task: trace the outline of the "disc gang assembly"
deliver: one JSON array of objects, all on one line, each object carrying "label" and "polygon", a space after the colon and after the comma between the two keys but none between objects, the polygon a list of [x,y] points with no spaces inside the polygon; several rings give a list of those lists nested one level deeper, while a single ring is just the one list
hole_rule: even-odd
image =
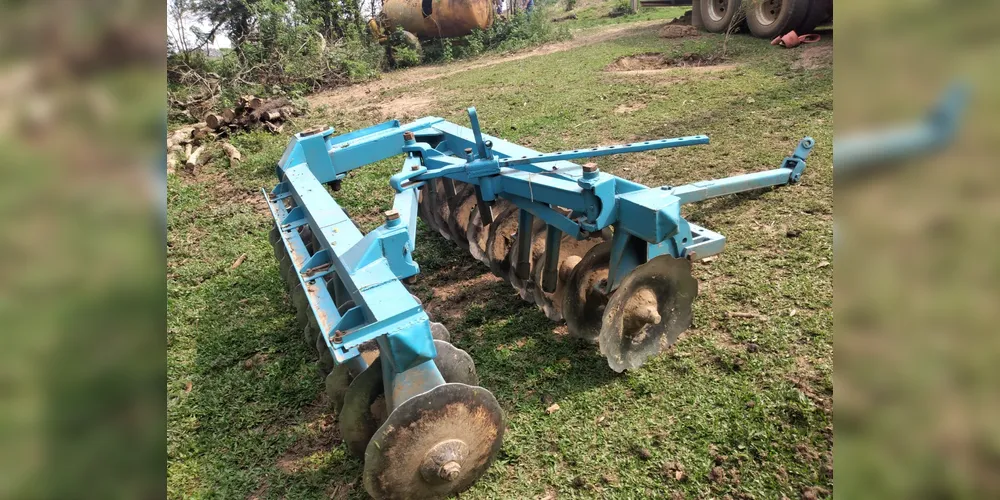
[{"label": "disc gang assembly", "polygon": [[[672,344],[691,323],[698,283],[691,275],[691,262],[719,253],[724,248],[725,237],[682,218],[680,205],[754,189],[797,183],[815,141],[806,136],[776,169],[677,186],[649,187],[602,172],[594,163],[577,164],[573,160],[709,143],[703,135],[543,153],[481,133],[475,108],[468,109],[471,128],[429,116],[404,125],[395,120],[337,136],[330,127],[295,134],[276,167],[277,185],[265,196],[275,223],[269,238],[295,306],[305,342],[317,348],[329,398],[338,415],[342,438],[351,454],[364,459],[363,484],[373,498],[443,498],[468,489],[490,466],[501,447],[505,427],[504,414],[495,397],[479,383],[472,356],[451,344],[448,329],[432,320],[404,284],[420,272],[413,257],[418,216],[433,230],[467,250],[554,321],[565,320],[569,334],[596,343],[613,371],[633,370]],[[400,154],[403,168],[388,180],[396,196],[383,224],[364,235],[333,196],[350,171]]]}]

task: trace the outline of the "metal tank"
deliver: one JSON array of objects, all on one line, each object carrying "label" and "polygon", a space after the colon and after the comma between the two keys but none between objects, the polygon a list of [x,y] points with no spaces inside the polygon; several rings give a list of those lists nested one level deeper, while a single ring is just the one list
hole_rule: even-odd
[{"label": "metal tank", "polygon": [[493,3],[489,0],[384,0],[382,12],[390,28],[399,27],[421,38],[444,38],[464,36],[476,29],[485,29],[491,26],[494,18],[493,11]]}]

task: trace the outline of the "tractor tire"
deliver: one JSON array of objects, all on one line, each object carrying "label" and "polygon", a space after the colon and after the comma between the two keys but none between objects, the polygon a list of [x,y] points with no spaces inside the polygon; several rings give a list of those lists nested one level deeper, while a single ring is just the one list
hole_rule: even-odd
[{"label": "tractor tire", "polygon": [[738,16],[742,17],[742,9],[741,0],[701,0],[699,6],[702,22],[706,31],[714,33],[724,33],[728,31],[731,26],[735,28],[740,22],[734,22],[734,17]]},{"label": "tractor tire", "polygon": [[796,29],[797,34],[803,35],[812,33],[817,27],[833,20],[833,0],[813,0],[809,3],[809,7],[803,20]]},{"label": "tractor tire", "polygon": [[783,35],[801,26],[811,5],[817,3],[815,0],[754,0],[747,5],[746,12],[746,20],[749,30],[754,36],[767,39],[772,39]]}]

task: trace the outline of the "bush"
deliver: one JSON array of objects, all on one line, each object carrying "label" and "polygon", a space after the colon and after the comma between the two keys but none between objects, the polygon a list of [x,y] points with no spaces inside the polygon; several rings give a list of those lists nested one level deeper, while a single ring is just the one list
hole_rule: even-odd
[{"label": "bush", "polygon": [[571,11],[575,8],[577,1],[578,0],[566,0],[566,5],[564,10],[568,12]]},{"label": "bush", "polygon": [[476,30],[467,36],[441,40],[432,48],[428,48],[425,54],[425,61],[443,62],[458,58],[474,57],[487,52],[501,52],[510,51],[555,40],[565,39],[569,37],[569,31],[564,27],[554,27],[541,12],[529,13],[522,12],[507,18],[499,18],[487,30]]},{"label": "bush", "polygon": [[631,3],[627,0],[618,0],[618,1],[607,15],[612,18],[631,15],[636,13],[632,10]]}]

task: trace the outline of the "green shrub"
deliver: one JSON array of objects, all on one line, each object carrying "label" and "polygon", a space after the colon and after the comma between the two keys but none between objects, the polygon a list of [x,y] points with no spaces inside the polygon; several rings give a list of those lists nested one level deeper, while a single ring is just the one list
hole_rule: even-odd
[{"label": "green shrub", "polygon": [[627,0],[618,0],[618,1],[607,15],[612,18],[631,15],[636,13],[632,10],[631,3]]}]

